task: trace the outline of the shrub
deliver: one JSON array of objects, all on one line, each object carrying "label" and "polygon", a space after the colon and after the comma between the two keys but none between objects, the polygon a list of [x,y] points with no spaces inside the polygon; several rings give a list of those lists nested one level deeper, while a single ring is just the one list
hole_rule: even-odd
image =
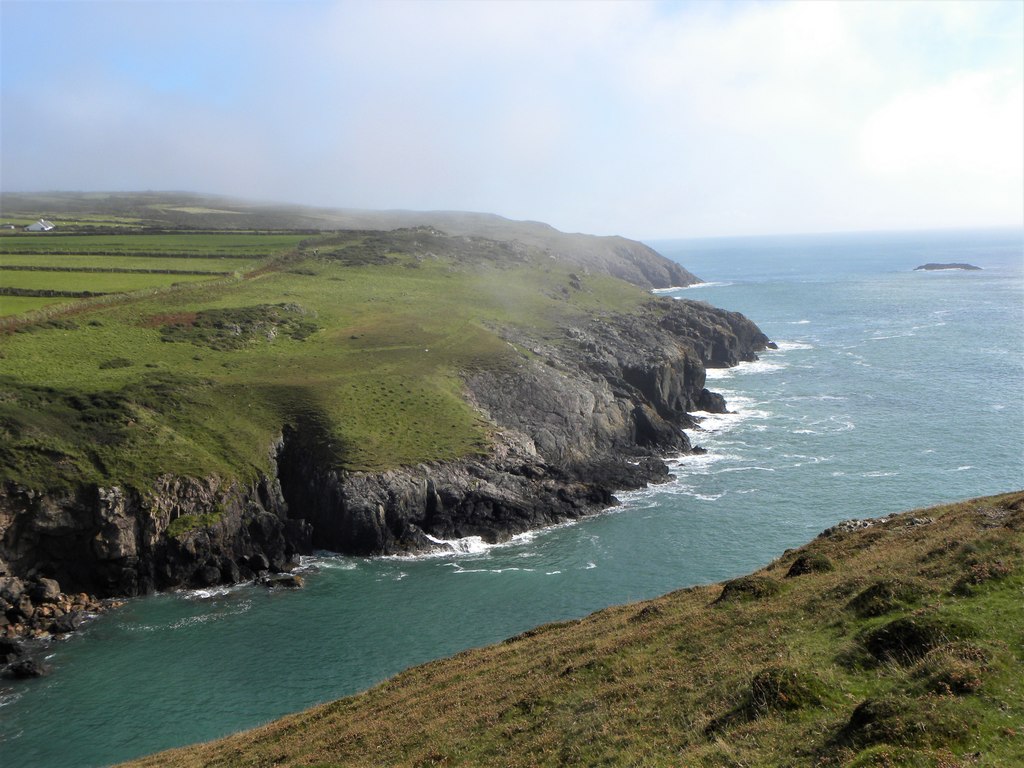
[{"label": "shrub", "polygon": [[777,595],[781,590],[781,585],[776,581],[767,577],[755,575],[751,575],[738,578],[725,583],[722,592],[714,602],[719,603],[741,600],[761,599]]},{"label": "shrub", "polygon": [[786,574],[786,578],[790,578],[811,573],[817,573],[834,571],[835,567],[831,560],[825,555],[820,553],[813,552],[802,554],[795,559]]},{"label": "shrub", "polygon": [[859,593],[847,603],[846,608],[862,618],[868,618],[883,615],[897,609],[903,609],[916,602],[921,590],[919,586],[897,579],[891,579],[877,582],[866,588]]},{"label": "shrub", "polygon": [[824,697],[824,690],[820,681],[812,675],[791,667],[783,666],[773,666],[762,670],[755,675],[750,686],[749,707],[754,714],[780,710],[791,710],[820,704]]},{"label": "shrub", "polygon": [[877,661],[894,661],[901,664],[907,664],[917,661],[936,648],[954,641],[974,637],[977,633],[973,626],[961,621],[935,616],[909,616],[896,619],[867,632],[863,640],[864,647]]}]

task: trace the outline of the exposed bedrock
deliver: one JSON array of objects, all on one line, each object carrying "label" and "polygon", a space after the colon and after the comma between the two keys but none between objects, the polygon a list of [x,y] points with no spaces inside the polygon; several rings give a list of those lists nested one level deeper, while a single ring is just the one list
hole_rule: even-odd
[{"label": "exposed bedrock", "polygon": [[315,436],[300,425],[286,426],[270,450],[269,473],[248,483],[207,478],[162,477],[148,489],[86,486],[60,493],[46,493],[12,484],[0,488],[0,575],[56,579],[65,591],[84,591],[104,596],[140,594],[181,585],[204,586],[253,578],[262,572],[286,570],[298,555],[319,548],[360,555],[422,551],[438,545],[432,540],[476,536],[495,542],[527,530],[588,515],[615,503],[613,492],[669,478],[663,457],[692,450],[683,428],[694,425],[693,410],[723,411],[725,400],[705,388],[705,366],[723,367],[754,359],[770,342],[746,317],[698,302],[664,299],[632,315],[609,315],[545,332],[503,329],[498,332],[522,354],[503,370],[469,373],[464,380],[466,397],[492,425],[492,446],[486,455],[374,473],[344,471],[316,458]]}]

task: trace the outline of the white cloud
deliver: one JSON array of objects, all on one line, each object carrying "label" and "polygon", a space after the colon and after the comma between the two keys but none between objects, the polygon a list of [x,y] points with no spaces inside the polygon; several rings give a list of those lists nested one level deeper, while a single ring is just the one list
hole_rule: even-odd
[{"label": "white cloud", "polygon": [[[4,22],[4,188],[77,187],[187,188],[327,205],[491,210],[508,216],[546,220],[564,229],[651,236],[995,223],[1019,221],[1024,194],[1021,10],[1019,4],[802,2],[750,4],[390,2],[256,4],[243,13],[203,3],[166,6],[161,24],[130,20],[145,10],[125,4],[71,6],[39,37],[47,88],[17,76],[34,68],[10,66],[11,51],[31,30]],[[89,8],[95,46],[58,27],[73,8]]]},{"label": "white cloud", "polygon": [[901,93],[867,118],[861,130],[860,151],[865,166],[870,172],[883,176],[900,176],[922,172],[988,176],[1024,164],[1024,93],[1017,79],[989,72],[958,75],[943,83],[916,91]]}]

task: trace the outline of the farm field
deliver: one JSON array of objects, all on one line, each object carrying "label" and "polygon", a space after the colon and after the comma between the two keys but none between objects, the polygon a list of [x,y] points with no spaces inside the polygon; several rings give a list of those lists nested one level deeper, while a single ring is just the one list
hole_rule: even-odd
[{"label": "farm field", "polygon": [[7,254],[0,253],[0,269],[7,267],[36,267],[82,269],[186,270],[191,271],[226,272],[243,271],[252,267],[259,261],[259,257],[194,257],[182,258],[173,256],[131,255],[106,256],[90,254]]},{"label": "farm field", "polygon": [[138,233],[91,235],[64,235],[51,232],[36,234],[6,234],[0,237],[0,254],[81,254],[85,253],[104,254],[162,254],[212,256],[267,256],[282,253],[296,246],[310,235],[299,233],[275,233],[263,234],[247,232],[199,233],[166,233],[148,234]]},{"label": "farm field", "polygon": [[[185,232],[154,234],[135,233],[94,235],[22,234],[16,232],[0,235],[0,318],[83,300],[65,296],[46,296],[47,292],[106,294],[119,294],[215,279],[248,271],[267,258],[289,251],[308,235],[297,233],[259,235],[248,232],[203,233]],[[4,292],[31,293],[21,296],[6,296]],[[177,274],[173,272],[202,273],[208,274]]]},{"label": "farm field", "polygon": [[93,293],[122,293],[180,283],[215,279],[217,275],[197,275],[96,272],[13,271],[0,268],[0,288],[8,288],[41,291],[87,291]]},{"label": "farm field", "polygon": [[8,296],[0,296],[0,317],[7,317],[41,309],[48,306],[76,301],[77,300],[65,297]]}]

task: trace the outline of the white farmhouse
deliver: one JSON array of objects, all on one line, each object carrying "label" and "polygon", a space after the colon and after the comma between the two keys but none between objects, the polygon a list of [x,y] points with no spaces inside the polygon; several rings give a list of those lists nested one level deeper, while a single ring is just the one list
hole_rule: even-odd
[{"label": "white farmhouse", "polygon": [[44,232],[49,231],[55,228],[54,224],[44,219],[40,218],[38,221],[26,227],[26,231],[33,232]]}]

